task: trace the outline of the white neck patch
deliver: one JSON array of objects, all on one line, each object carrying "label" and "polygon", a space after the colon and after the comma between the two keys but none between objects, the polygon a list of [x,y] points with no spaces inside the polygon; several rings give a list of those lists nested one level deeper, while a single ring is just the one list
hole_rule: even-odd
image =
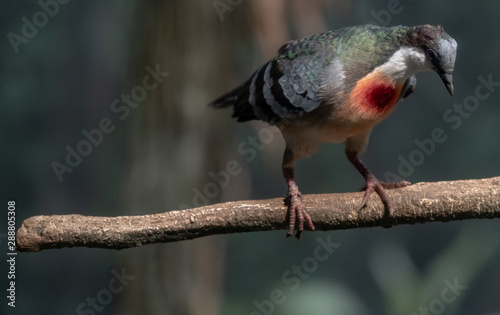
[{"label": "white neck patch", "polygon": [[393,81],[402,84],[410,77],[418,72],[431,71],[433,67],[423,51],[414,47],[402,47],[391,56],[388,61],[375,69],[376,72],[380,71],[389,77]]}]

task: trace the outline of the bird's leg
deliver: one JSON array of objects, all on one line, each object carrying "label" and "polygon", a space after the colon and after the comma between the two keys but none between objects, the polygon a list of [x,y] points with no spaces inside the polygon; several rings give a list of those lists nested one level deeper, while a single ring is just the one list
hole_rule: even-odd
[{"label": "bird's leg", "polygon": [[297,226],[297,231],[296,235],[297,239],[301,239],[302,232],[304,229],[304,222],[305,222],[309,230],[314,230],[315,228],[312,221],[310,216],[304,208],[302,201],[302,196],[298,189],[294,179],[294,171],[293,167],[282,167],[283,174],[288,185],[288,194],[285,202],[288,207],[289,217],[289,228],[286,236],[288,237],[292,235],[296,224]]},{"label": "bird's leg", "polygon": [[380,197],[385,207],[386,212],[389,216],[392,215],[392,211],[390,199],[384,189],[390,189],[404,187],[410,185],[410,183],[406,181],[397,182],[393,183],[387,183],[379,181],[366,167],[361,161],[358,156],[357,152],[346,151],[346,155],[348,159],[362,175],[366,181],[365,193],[362,201],[361,208],[367,207],[366,206],[371,194],[375,191]]}]

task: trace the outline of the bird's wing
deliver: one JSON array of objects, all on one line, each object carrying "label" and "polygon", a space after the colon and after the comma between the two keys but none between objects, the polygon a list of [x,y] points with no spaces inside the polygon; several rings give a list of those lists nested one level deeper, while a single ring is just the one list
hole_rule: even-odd
[{"label": "bird's wing", "polygon": [[400,94],[400,99],[404,99],[406,98],[413,93],[416,87],[416,82],[417,80],[415,75],[412,76],[406,80],[405,84],[404,84]]},{"label": "bird's wing", "polygon": [[334,58],[334,51],[331,46],[335,32],[327,32],[287,43],[280,48],[276,57],[265,64],[255,72],[247,82],[229,93],[214,101],[211,105],[215,107],[223,107],[234,105],[233,117],[237,117],[239,121],[258,119],[274,124],[280,120],[300,118],[304,113],[310,112],[317,108],[321,102],[320,93],[324,77],[323,72]]},{"label": "bird's wing", "polygon": [[249,102],[255,113],[260,119],[271,122],[283,119],[292,119],[300,117],[305,113],[315,109],[321,104],[320,93],[322,83],[323,71],[333,58],[333,49],[329,49],[331,45],[332,32],[315,35],[285,44],[279,49],[277,57],[267,63],[252,76],[249,89]]}]

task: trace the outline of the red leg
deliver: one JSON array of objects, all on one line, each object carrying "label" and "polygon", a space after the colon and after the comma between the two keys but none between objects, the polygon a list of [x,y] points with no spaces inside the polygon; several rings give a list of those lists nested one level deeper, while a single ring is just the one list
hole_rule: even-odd
[{"label": "red leg", "polygon": [[286,236],[288,237],[292,235],[294,229],[297,225],[297,231],[296,236],[300,241],[304,228],[304,221],[309,230],[316,230],[310,216],[306,211],[302,203],[302,196],[298,189],[294,179],[294,169],[290,167],[283,167],[283,174],[288,185],[288,195],[285,201],[288,206],[289,218],[289,228]]},{"label": "red leg", "polygon": [[393,183],[387,183],[379,181],[366,167],[361,161],[358,156],[357,152],[345,152],[348,159],[362,175],[365,178],[366,182],[365,194],[362,201],[361,208],[366,207],[368,201],[371,195],[374,191],[379,195],[381,199],[384,204],[386,211],[390,215],[392,215],[392,211],[390,199],[384,189],[388,189],[404,187],[410,185],[410,183],[406,181],[399,182]]}]

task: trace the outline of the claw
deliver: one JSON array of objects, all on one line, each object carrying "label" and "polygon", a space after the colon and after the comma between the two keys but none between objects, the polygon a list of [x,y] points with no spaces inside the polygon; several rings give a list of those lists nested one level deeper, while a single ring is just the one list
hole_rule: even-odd
[{"label": "claw", "polygon": [[393,183],[388,183],[382,182],[373,176],[359,158],[357,152],[347,151],[346,149],[346,155],[348,159],[355,167],[361,174],[366,180],[365,193],[361,204],[361,208],[367,207],[367,203],[372,193],[375,192],[379,195],[385,207],[386,215],[391,216],[392,214],[392,209],[390,199],[384,189],[390,189],[404,187],[410,185],[410,183],[406,181],[397,182]]},{"label": "claw", "polygon": [[293,231],[295,227],[296,216],[296,212],[294,209],[293,203],[292,200],[293,200],[292,197],[289,197],[289,203],[288,207],[289,217],[289,228],[286,237],[293,235]]},{"label": "claw", "polygon": [[362,201],[361,208],[365,208],[370,197],[373,192],[376,192],[380,197],[384,205],[386,212],[387,216],[392,216],[393,213],[390,199],[386,193],[385,189],[391,189],[403,187],[410,185],[410,183],[406,181],[390,183],[381,182],[372,175],[370,173],[368,177],[367,175],[365,193]]},{"label": "claw", "polygon": [[284,202],[288,205],[289,221],[289,227],[287,232],[286,237],[292,236],[294,230],[296,226],[297,230],[296,237],[299,241],[301,239],[304,228],[304,222],[308,230],[315,230],[314,225],[310,216],[304,208],[302,201],[302,197],[296,186],[290,186],[289,191],[289,195]]},{"label": "claw", "polygon": [[285,200],[285,204],[288,208],[289,225],[286,237],[293,235],[293,232],[296,226],[297,228],[296,238],[300,241],[304,227],[305,222],[307,229],[312,231],[315,230],[314,225],[310,216],[305,209],[302,202],[302,196],[298,189],[296,183],[295,185],[293,168],[283,167],[283,173],[288,185],[288,194]]}]

